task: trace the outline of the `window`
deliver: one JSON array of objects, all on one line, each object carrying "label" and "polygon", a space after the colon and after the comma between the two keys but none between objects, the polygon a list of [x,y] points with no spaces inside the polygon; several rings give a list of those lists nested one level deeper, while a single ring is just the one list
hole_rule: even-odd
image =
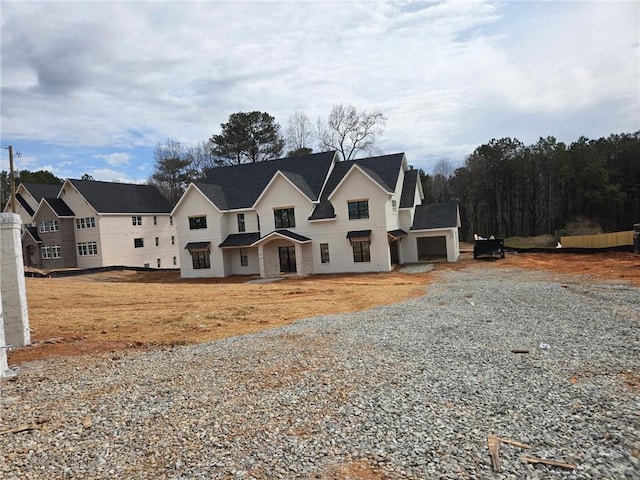
[{"label": "window", "polygon": [[161,259],[158,258],[157,261],[157,268],[161,268]]},{"label": "window", "polygon": [[79,256],[98,255],[97,244],[96,240],[91,242],[82,242],[77,244],[78,254]]},{"label": "window", "polygon": [[177,257],[175,256],[173,256],[173,265],[176,266],[177,264]]},{"label": "window", "polygon": [[275,228],[277,229],[282,228],[286,228],[295,227],[295,221],[294,208],[287,208],[283,209],[278,209],[274,210]]},{"label": "window", "polygon": [[175,245],[175,236],[171,236],[171,245]]},{"label": "window", "polygon": [[329,250],[329,244],[327,243],[321,243],[320,245],[321,263],[330,263]]},{"label": "window", "polygon": [[261,228],[260,227],[260,219],[259,215],[256,215],[257,219],[257,224],[258,230],[259,232]]},{"label": "window", "polygon": [[242,213],[238,213],[237,216],[238,232],[244,232],[246,231],[245,222],[245,215]]},{"label": "window", "polygon": [[248,266],[248,250],[245,248],[241,248],[240,251],[240,260],[241,266]]},{"label": "window", "polygon": [[173,217],[171,216],[169,217],[170,225],[173,226]]},{"label": "window", "polygon": [[200,216],[196,217],[189,217],[189,227],[191,230],[196,229],[206,229],[207,227],[206,216]]},{"label": "window", "polygon": [[39,224],[39,231],[40,233],[51,232],[59,231],[59,225],[58,220],[52,220],[50,221],[40,221]]},{"label": "window", "polygon": [[51,257],[51,248],[52,247],[43,245],[41,248],[41,255],[42,259],[50,259]]},{"label": "window", "polygon": [[396,214],[397,212],[397,202],[396,200],[392,200],[392,213]]},{"label": "window", "polygon": [[61,249],[60,245],[52,245],[51,248],[51,258],[61,258]]},{"label": "window", "polygon": [[142,224],[142,220],[141,216],[132,216],[132,225],[135,226],[141,226]]},{"label": "window", "polygon": [[84,229],[95,228],[95,217],[86,217],[84,218],[76,218],[75,222],[76,224],[76,229],[79,230]]},{"label": "window", "polygon": [[153,216],[153,225],[157,225],[157,216]]},{"label": "window", "polygon": [[352,245],[354,262],[370,262],[370,241],[357,241],[352,243]]},{"label": "window", "polygon": [[140,248],[144,247],[144,239],[142,238],[134,238],[134,248]]},{"label": "window", "polygon": [[349,219],[364,219],[369,218],[368,200],[362,201],[356,201],[348,202],[348,207]]},{"label": "window", "polygon": [[202,250],[200,251],[191,251],[193,269],[210,269],[210,254],[209,250]]},{"label": "window", "polygon": [[159,237],[155,237],[155,246],[158,247],[159,245]]}]

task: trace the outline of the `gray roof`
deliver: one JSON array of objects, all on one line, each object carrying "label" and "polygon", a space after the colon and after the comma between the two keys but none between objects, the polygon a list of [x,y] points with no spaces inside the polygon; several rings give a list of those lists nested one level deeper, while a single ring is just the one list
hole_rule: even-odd
[{"label": "gray roof", "polygon": [[36,242],[42,242],[41,238],[39,236],[38,232],[37,227],[31,227],[25,227],[25,232],[23,235],[28,233]]},{"label": "gray roof", "polygon": [[283,229],[279,229],[271,232],[260,239],[261,240],[276,234],[286,237],[299,242],[303,243],[311,241],[311,239],[307,237],[289,230]]},{"label": "gray roof", "polygon": [[62,185],[60,184],[49,184],[27,183],[20,183],[35,199],[38,203],[43,197],[57,197],[61,189]]},{"label": "gray roof", "polygon": [[190,242],[185,245],[185,249],[197,251],[206,250],[210,249],[211,242],[209,241],[204,241],[202,242]]},{"label": "gray roof", "polygon": [[383,188],[387,191],[393,192],[401,170],[402,161],[404,157],[404,153],[394,154],[347,161],[337,162],[328,180],[319,203],[308,220],[326,219],[335,217],[335,212],[333,206],[328,198],[345,176],[354,165],[358,165],[375,181]]},{"label": "gray roof", "polygon": [[388,235],[397,239],[398,238],[408,235],[408,233],[401,229],[396,229],[387,232]]},{"label": "gray roof", "polygon": [[350,239],[357,238],[370,238],[371,236],[372,231],[369,229],[367,230],[348,231],[347,234],[346,238]]},{"label": "gray roof", "polygon": [[170,203],[159,191],[155,186],[151,185],[108,182],[69,179],[69,181],[98,213],[122,213],[126,214],[143,213],[170,213],[172,209]]},{"label": "gray roof", "polygon": [[443,228],[454,228],[458,226],[458,204],[455,200],[450,202],[425,204],[416,206],[414,221],[411,230],[423,230]]},{"label": "gray roof", "polygon": [[231,234],[227,236],[223,242],[219,244],[219,248],[232,247],[245,247],[251,245],[260,239],[260,232],[251,232],[249,233],[243,233]]},{"label": "gray roof", "polygon": [[33,216],[35,212],[34,211],[21,194],[17,193],[16,195],[16,199],[29,215],[29,216],[33,217]]},{"label": "gray roof", "polygon": [[280,171],[307,196],[313,201],[317,200],[336,152],[325,152],[269,161],[214,168],[210,170],[204,182],[195,184],[220,210],[251,208],[262,193],[275,174]]},{"label": "gray roof", "polygon": [[76,215],[74,213],[63,200],[58,198],[46,198],[42,199],[47,203],[58,217],[72,217]]},{"label": "gray roof", "polygon": [[416,186],[418,181],[419,175],[418,170],[411,170],[405,172],[403,187],[401,194],[400,204],[400,208],[410,208],[414,206],[415,194]]}]

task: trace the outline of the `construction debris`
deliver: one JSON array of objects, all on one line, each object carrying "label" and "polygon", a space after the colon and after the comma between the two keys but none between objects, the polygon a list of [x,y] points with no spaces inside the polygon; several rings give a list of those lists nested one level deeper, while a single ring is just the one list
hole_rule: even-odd
[{"label": "construction debris", "polygon": [[547,465],[554,466],[561,468],[572,470],[576,468],[576,465],[542,458],[531,456],[523,456],[519,459],[522,461],[532,463],[538,463]]}]

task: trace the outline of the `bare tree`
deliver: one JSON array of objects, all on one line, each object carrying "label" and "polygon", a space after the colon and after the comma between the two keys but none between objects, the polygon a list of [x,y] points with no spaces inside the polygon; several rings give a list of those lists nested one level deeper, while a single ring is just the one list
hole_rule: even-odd
[{"label": "bare tree", "polygon": [[156,186],[165,197],[170,201],[171,205],[175,205],[188,185],[194,178],[194,172],[191,159],[188,157],[186,148],[178,141],[172,138],[168,138],[164,143],[159,143],[154,151],[155,167],[152,175],[149,179],[148,183]]},{"label": "bare tree", "polygon": [[199,180],[205,177],[207,172],[208,171],[220,165],[221,159],[212,152],[210,144],[208,141],[202,141],[186,149],[185,156],[191,160],[191,166],[196,173],[195,178]]},{"label": "bare tree", "polygon": [[378,153],[379,149],[375,145],[376,138],[383,133],[386,117],[378,110],[367,112],[358,112],[354,106],[340,104],[333,106],[327,120],[318,119],[317,126],[318,143],[321,149],[336,150],[342,155],[343,160],[351,160],[357,157],[360,153],[371,154]]},{"label": "bare tree", "polygon": [[450,180],[454,173],[453,165],[445,158],[441,158],[436,164],[433,169],[432,186],[432,192],[435,202],[442,202],[450,200],[452,195],[451,191]]},{"label": "bare tree", "polygon": [[285,137],[287,149],[287,156],[293,156],[311,153],[313,150],[311,146],[314,134],[312,123],[307,115],[301,111],[295,111],[289,118]]}]

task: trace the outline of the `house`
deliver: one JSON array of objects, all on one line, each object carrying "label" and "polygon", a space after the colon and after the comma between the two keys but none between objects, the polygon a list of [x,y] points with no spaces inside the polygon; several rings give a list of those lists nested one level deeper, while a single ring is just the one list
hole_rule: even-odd
[{"label": "house", "polygon": [[[50,184],[24,183],[20,183],[16,189],[16,213],[20,215],[22,221],[23,227],[34,226],[33,217],[43,197],[56,197],[60,189],[60,185]],[[6,213],[11,211],[11,205],[8,201],[3,211]]]},{"label": "house", "polygon": [[211,171],[203,183],[191,183],[171,213],[176,223],[182,277],[220,277],[237,274],[259,274],[263,277],[291,274],[304,275],[325,273],[390,271],[394,264],[412,263],[438,256],[453,262],[459,257],[458,227],[460,223],[457,203],[422,205],[423,194],[417,171],[410,168],[403,153],[339,162],[335,152],[325,152],[258,163],[216,168]]},{"label": "house", "polygon": [[75,214],[64,201],[56,197],[43,197],[32,217],[34,226],[27,226],[23,229],[22,244],[24,265],[44,269],[76,268],[77,264],[74,227],[75,223]]},{"label": "house", "polygon": [[106,266],[134,266],[154,268],[177,268],[179,264],[176,230],[170,215],[171,206],[154,185],[146,185],[67,179],[62,186],[31,184],[21,184],[16,191],[16,198],[24,225],[22,239],[24,265],[48,270],[62,268],[90,268]]},{"label": "house", "polygon": [[176,241],[176,230],[170,215],[171,206],[154,185],[148,185],[66,179],[57,196],[74,214],[74,229],[77,264],[78,268],[87,268],[118,265],[158,268],[176,268],[179,264]]}]

